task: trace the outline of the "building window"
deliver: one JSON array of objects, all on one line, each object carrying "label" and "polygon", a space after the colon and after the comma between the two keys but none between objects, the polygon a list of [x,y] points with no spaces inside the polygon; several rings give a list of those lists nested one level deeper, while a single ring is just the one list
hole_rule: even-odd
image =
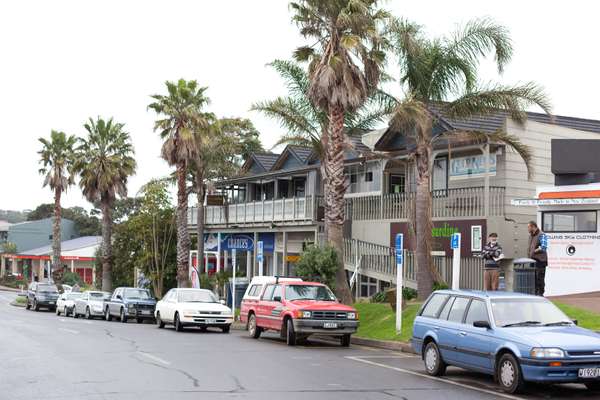
[{"label": "building window", "polygon": [[542,212],[542,221],[543,231],[559,233],[564,232],[597,232],[597,211],[555,211],[551,212]]},{"label": "building window", "polygon": [[482,249],[482,226],[480,225],[475,225],[471,226],[471,251],[474,252],[480,252]]},{"label": "building window", "polygon": [[389,193],[404,193],[405,191],[405,186],[406,182],[405,175],[390,175],[389,180]]},{"label": "building window", "polygon": [[350,178],[350,183],[352,184],[356,184],[358,181],[358,175],[353,173],[351,173]]},{"label": "building window", "polygon": [[434,191],[443,191],[439,194],[445,194],[445,192],[448,188],[448,160],[446,156],[441,158],[436,158],[434,162],[433,169],[433,178],[432,187]]},{"label": "building window", "polygon": [[373,180],[373,172],[369,171],[365,173],[365,182],[372,182]]},{"label": "building window", "polygon": [[53,235],[49,235],[49,240],[52,240],[53,239]]}]

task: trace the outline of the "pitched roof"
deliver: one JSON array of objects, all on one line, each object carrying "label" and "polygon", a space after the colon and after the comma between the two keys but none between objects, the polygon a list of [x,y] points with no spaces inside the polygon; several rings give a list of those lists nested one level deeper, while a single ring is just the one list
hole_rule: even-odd
[{"label": "pitched roof", "polygon": [[312,148],[308,147],[293,145],[291,145],[287,147],[289,147],[303,164],[307,163],[310,157],[313,152]]},{"label": "pitched roof", "polygon": [[263,172],[269,171],[277,160],[281,154],[277,154],[268,152],[263,152],[261,153],[253,153],[246,160],[242,166],[241,171],[242,174],[247,172],[253,162],[257,164]]},{"label": "pitched roof", "polygon": [[[102,236],[85,236],[61,242],[61,252],[65,252],[88,247],[96,246],[100,244],[102,240]],[[29,255],[33,256],[50,254],[52,251],[52,245],[47,245],[41,247],[29,250],[19,253],[23,255]]]}]

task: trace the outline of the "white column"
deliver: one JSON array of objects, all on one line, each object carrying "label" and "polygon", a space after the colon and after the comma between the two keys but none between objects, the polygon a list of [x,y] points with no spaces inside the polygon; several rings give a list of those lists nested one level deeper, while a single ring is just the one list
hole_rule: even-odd
[{"label": "white column", "polygon": [[75,273],[73,272],[75,272],[75,267],[74,260],[71,260],[71,272]]},{"label": "white column", "polygon": [[[95,286],[96,284],[96,265],[93,261],[92,263],[92,285]],[[137,283],[137,278],[136,281]]]},{"label": "white column", "polygon": [[206,252],[205,253],[203,256],[204,258],[204,271],[207,275],[208,273],[208,256]]},{"label": "white column", "polygon": [[485,167],[484,188],[484,217],[489,217],[490,199],[490,178],[489,173],[490,151],[490,147],[488,142],[484,147],[484,156],[485,160],[484,163]]},{"label": "white column", "polygon": [[278,273],[278,255],[276,250],[274,248],[273,251],[273,258],[272,256],[273,262],[273,267],[274,275],[277,275]]},{"label": "white column", "polygon": [[217,235],[218,240],[217,249],[216,272],[220,272],[221,270],[221,235],[220,231]]},{"label": "white column", "polygon": [[258,236],[258,232],[254,232],[253,243],[252,262],[252,270],[257,276],[258,274],[258,269],[257,254],[256,247],[257,249]]},{"label": "white column", "polygon": [[253,261],[252,252],[248,250],[246,253],[246,259],[247,257],[246,264],[246,274],[247,278],[254,276],[253,271]]},{"label": "white column", "polygon": [[4,277],[6,270],[5,257],[1,255],[0,256],[0,277]]},{"label": "white column", "polygon": [[282,268],[282,272],[284,276],[288,276],[289,274],[287,263],[287,232],[283,230],[283,241]]},{"label": "white column", "polygon": [[223,253],[224,254],[223,258],[224,262],[223,268],[225,272],[228,268],[228,255],[229,255],[227,250],[226,249]]},{"label": "white column", "polygon": [[39,261],[38,272],[38,280],[41,282],[44,278],[44,262],[41,258]]}]

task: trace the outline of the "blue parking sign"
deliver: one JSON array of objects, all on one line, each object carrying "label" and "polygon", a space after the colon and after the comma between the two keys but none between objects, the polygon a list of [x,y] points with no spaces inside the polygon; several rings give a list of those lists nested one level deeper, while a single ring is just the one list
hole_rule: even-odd
[{"label": "blue parking sign", "polygon": [[451,248],[454,249],[458,249],[459,247],[459,235],[458,233],[454,233],[451,237]]},{"label": "blue parking sign", "polygon": [[403,264],[403,234],[397,234],[396,237],[395,244],[396,260],[396,264],[399,265]]}]

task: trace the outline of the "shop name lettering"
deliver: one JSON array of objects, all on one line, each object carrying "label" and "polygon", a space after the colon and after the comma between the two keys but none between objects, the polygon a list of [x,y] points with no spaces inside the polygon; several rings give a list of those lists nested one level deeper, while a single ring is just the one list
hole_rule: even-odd
[{"label": "shop name lettering", "polygon": [[251,247],[249,239],[241,238],[229,238],[227,244],[228,242],[228,247],[232,249],[248,249]]},{"label": "shop name lettering", "polygon": [[432,228],[432,237],[451,237],[453,233],[458,233],[459,229],[455,227],[451,227],[446,223],[441,227],[436,227]]},{"label": "shop name lettering", "polygon": [[600,239],[600,235],[596,234],[546,234],[549,239],[563,239],[570,240],[593,239],[597,240]]}]

